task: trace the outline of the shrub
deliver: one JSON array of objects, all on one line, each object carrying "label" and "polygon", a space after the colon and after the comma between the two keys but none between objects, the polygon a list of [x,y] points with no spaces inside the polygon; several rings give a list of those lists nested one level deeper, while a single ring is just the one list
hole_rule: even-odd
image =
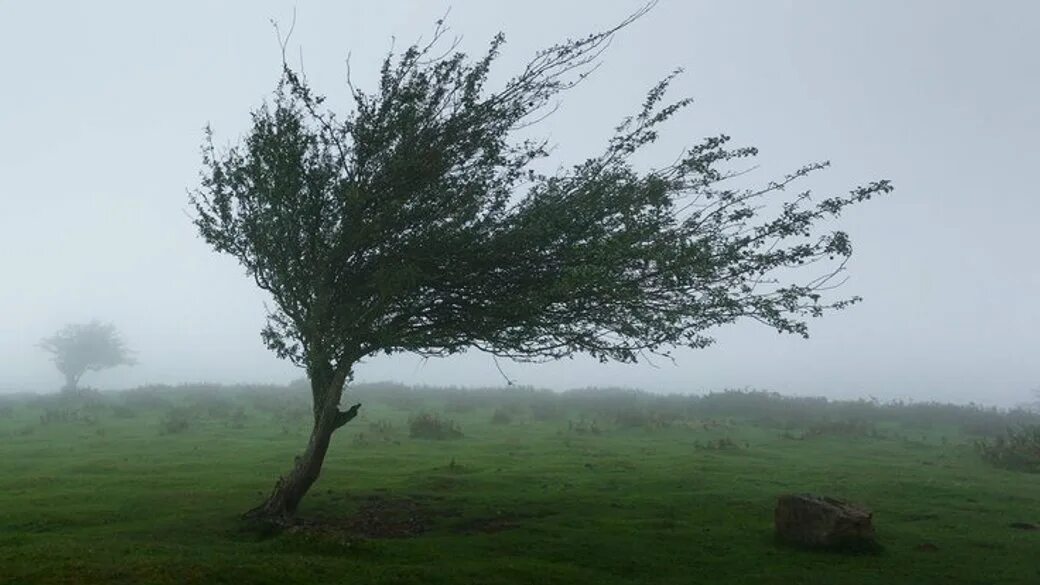
[{"label": "shrub", "polygon": [[976,447],[984,459],[995,466],[1011,470],[1035,473],[1040,473],[1040,425],[1030,425],[1015,429],[1009,429],[1005,435],[996,437],[990,441],[984,440],[976,442]]},{"label": "shrub", "polygon": [[353,440],[354,446],[368,446],[380,442],[385,444],[392,442],[398,445],[398,441],[394,440],[393,435],[393,425],[389,420],[381,419],[381,420],[368,423],[368,431],[358,433]]},{"label": "shrub", "polygon": [[442,419],[435,414],[425,413],[409,419],[409,436],[412,438],[435,439],[439,440],[461,438],[463,435],[460,428],[453,420],[447,419]]},{"label": "shrub", "polygon": [[614,415],[614,421],[617,427],[622,428],[641,428],[649,430],[655,430],[667,427],[672,424],[680,418],[680,414],[673,411],[654,411],[635,408],[617,411]]},{"label": "shrub", "polygon": [[221,420],[228,420],[235,414],[236,408],[233,402],[227,397],[216,394],[204,394],[195,398],[190,408],[193,413],[198,416],[204,416],[212,419]]},{"label": "shrub", "polygon": [[291,406],[287,405],[282,409],[274,411],[273,416],[274,420],[286,427],[290,427],[304,423],[313,415],[309,408],[298,406]]},{"label": "shrub", "polygon": [[491,419],[491,424],[497,424],[501,425],[510,424],[513,419],[512,415],[505,409],[501,408],[497,408],[493,413]]},{"label": "shrub", "polygon": [[116,404],[111,406],[112,413],[115,418],[122,419],[128,419],[135,418],[138,413],[135,409],[129,406]]},{"label": "shrub", "polygon": [[62,408],[46,408],[44,412],[40,417],[40,425],[47,425],[57,423],[72,423],[76,422],[80,423],[93,424],[97,424],[97,418],[78,409]]},{"label": "shrub", "polygon": [[589,420],[582,418],[577,421],[572,420],[568,421],[568,430],[578,434],[588,434],[599,435],[601,431],[596,420],[595,419]]},{"label": "shrub", "polygon": [[390,420],[382,419],[381,420],[370,422],[368,426],[370,432],[378,436],[388,437],[393,434],[393,426]]},{"label": "shrub", "polygon": [[166,412],[160,421],[160,434],[164,435],[175,434],[179,434],[187,431],[190,427],[191,416],[189,410],[182,408],[173,408]]},{"label": "shrub", "polygon": [[236,407],[227,418],[227,425],[233,429],[241,429],[245,427],[248,417],[243,407]]},{"label": "shrub", "polygon": [[728,437],[724,437],[714,440],[709,440],[703,447],[699,442],[695,444],[695,447],[699,449],[714,450],[729,450],[738,449],[739,445],[735,441]]},{"label": "shrub", "polygon": [[551,398],[532,402],[529,406],[532,419],[541,422],[560,420],[563,416],[564,412],[560,405],[552,401]]},{"label": "shrub", "polygon": [[845,420],[841,421],[823,422],[809,426],[803,435],[803,438],[807,438],[828,436],[849,437],[878,437],[878,432],[874,426],[862,420]]}]

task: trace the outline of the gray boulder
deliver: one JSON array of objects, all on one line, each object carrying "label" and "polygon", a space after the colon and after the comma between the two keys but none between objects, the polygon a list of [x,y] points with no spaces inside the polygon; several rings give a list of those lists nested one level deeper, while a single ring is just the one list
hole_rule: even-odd
[{"label": "gray boulder", "polygon": [[800,547],[842,550],[870,550],[877,546],[871,511],[846,501],[834,498],[809,494],[786,494],[778,498],[774,516],[777,537],[784,542]]}]

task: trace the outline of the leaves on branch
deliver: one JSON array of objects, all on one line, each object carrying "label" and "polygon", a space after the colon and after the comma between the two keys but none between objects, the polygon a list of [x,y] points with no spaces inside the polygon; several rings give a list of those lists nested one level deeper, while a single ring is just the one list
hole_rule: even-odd
[{"label": "leaves on branch", "polygon": [[[445,29],[440,22],[433,41],[385,57],[375,91],[367,93],[350,84],[355,107],[342,117],[331,111],[300,74],[287,66],[271,103],[253,111],[251,129],[240,144],[218,151],[207,129],[202,183],[193,195],[199,232],[216,250],[234,255],[276,303],[262,335],[268,347],[326,380],[371,353],[413,352],[434,357],[473,348],[520,360],[554,359],[578,353],[627,362],[680,345],[703,348],[713,327],[750,317],[782,332],[808,335],[805,319],[848,306],[858,298],[827,299],[853,248],[845,232],[821,232],[819,225],[851,205],[892,190],[888,181],[878,181],[814,203],[809,190],[784,198],[785,190],[828,163],[811,164],[760,188],[733,187],[757,149],[731,146],[728,135],[705,138],[668,165],[641,172],[630,157],[659,138],[660,128],[691,101],[665,101],[676,71],[650,90],[638,114],[623,120],[601,152],[568,169],[547,175],[533,171],[533,162],[548,156],[544,142],[515,139],[518,130],[545,118],[560,94],[588,76],[613,34],[642,14],[638,13],[612,30],[556,45],[536,54],[520,73],[495,90],[488,87],[488,75],[505,39],[495,36],[486,52],[474,61],[458,51],[436,52]],[[808,276],[803,267],[834,260]]]},{"label": "leaves on branch", "polygon": [[88,323],[67,325],[53,335],[41,340],[38,346],[51,354],[56,367],[67,379],[68,384],[73,387],[83,374],[89,371],[97,371],[123,365],[132,365],[137,363],[120,337],[114,325],[93,321]]}]

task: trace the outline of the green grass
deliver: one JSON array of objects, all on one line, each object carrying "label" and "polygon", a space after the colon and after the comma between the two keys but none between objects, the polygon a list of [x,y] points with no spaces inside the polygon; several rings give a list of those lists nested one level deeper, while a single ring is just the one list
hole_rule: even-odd
[{"label": "green grass", "polygon": [[[621,403],[615,394],[569,399],[517,394],[542,405],[557,399],[556,416],[534,421],[530,407],[508,393],[406,393],[397,388],[384,404],[367,397],[362,416],[337,433],[321,478],[305,501],[301,515],[322,525],[265,539],[243,530],[238,515],[259,502],[306,441],[306,418],[280,416],[273,390],[256,399],[243,390],[215,402],[213,393],[166,391],[169,404],[112,396],[68,407],[84,415],[81,419],[42,424],[39,416],[58,402],[40,398],[12,399],[0,414],[0,583],[272,583],[468,583],[772,583],[779,584],[1040,583],[1040,532],[1009,527],[1014,522],[1040,523],[1040,475],[995,469],[981,460],[973,447],[972,425],[999,426],[999,414],[963,411],[961,416],[903,416],[907,407],[871,408],[852,405],[796,409],[768,402],[720,415],[718,405],[707,401],[663,405],[654,420],[642,426],[618,415],[655,408],[653,399]],[[794,490],[847,498],[872,508],[883,552],[874,556],[798,551],[773,542],[772,516],[776,495]],[[465,437],[439,441],[408,438],[408,419],[429,411],[459,423]],[[423,530],[407,538],[357,535],[359,517],[375,522],[382,516]],[[162,422],[173,405],[193,415],[187,431],[162,435]],[[870,413],[869,433],[862,426],[818,425],[866,408]],[[512,423],[492,424],[492,414],[498,408],[511,408]],[[595,419],[599,434],[577,432],[579,420]],[[226,402],[246,413],[232,425]],[[735,448],[710,448],[720,439],[730,439]],[[916,549],[925,542],[939,547],[935,552]],[[298,392],[285,404],[300,406]],[[389,420],[391,428],[371,426]]]}]

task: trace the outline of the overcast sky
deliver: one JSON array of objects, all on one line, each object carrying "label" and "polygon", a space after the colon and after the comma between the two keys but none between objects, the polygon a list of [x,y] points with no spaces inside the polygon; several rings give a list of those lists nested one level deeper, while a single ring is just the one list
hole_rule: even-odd
[{"label": "overcast sky", "polygon": [[[844,292],[864,296],[863,304],[813,323],[811,340],[777,334],[759,325],[743,324],[718,332],[718,344],[706,350],[677,352],[675,364],[602,365],[581,358],[540,366],[501,365],[520,384],[558,388],[610,385],[693,392],[749,386],[787,393],[1009,404],[1023,400],[1040,382],[1040,264],[1037,253],[1040,110],[1040,1],[726,1],[661,0],[659,7],[618,36],[593,78],[565,96],[563,107],[539,129],[556,144],[559,163],[572,163],[600,149],[614,124],[637,109],[646,90],[675,67],[684,67],[673,94],[694,96],[696,103],[673,121],[656,151],[667,157],[706,135],[721,132],[761,149],[760,169],[748,177],[748,186],[767,181],[808,161],[829,159],[834,165],[807,183],[822,196],[882,177],[894,181],[896,193],[851,210],[841,218],[856,247]],[[211,122],[221,145],[238,139],[249,125],[248,111],[271,94],[280,72],[279,48],[269,20],[297,21],[290,45],[316,89],[345,106],[345,60],[350,52],[355,84],[371,89],[377,66],[396,36],[398,46],[430,33],[433,22],[450,7],[449,23],[467,51],[480,51],[495,32],[504,31],[509,42],[498,65],[498,80],[515,72],[534,51],[557,41],[607,27],[642,5],[642,0],[493,2],[470,0],[298,2],[0,2],[0,374],[0,390],[53,391],[64,381],[34,343],[66,323],[99,319],[114,323],[137,353],[140,365],[87,375],[83,383],[104,388],[194,381],[283,383],[303,374],[264,349],[259,336],[266,300],[232,257],[219,256],[198,239],[188,215],[187,192],[197,183],[203,125]],[[489,356],[476,354],[426,362],[410,355],[373,359],[359,366],[356,379],[432,384],[499,385],[504,381]]]}]

